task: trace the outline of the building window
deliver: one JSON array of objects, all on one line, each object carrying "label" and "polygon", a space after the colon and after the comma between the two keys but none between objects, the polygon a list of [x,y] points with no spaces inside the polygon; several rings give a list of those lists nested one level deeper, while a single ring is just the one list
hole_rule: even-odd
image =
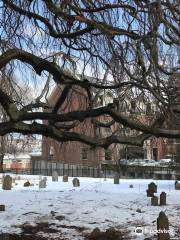
[{"label": "building window", "polygon": [[51,145],[49,151],[48,159],[50,162],[53,158],[54,154],[54,147],[52,146]]},{"label": "building window", "polygon": [[108,150],[105,150],[105,160],[112,160],[112,151],[110,149],[106,149]]},{"label": "building window", "polygon": [[157,148],[153,148],[153,153],[152,151],[153,155],[153,160],[156,160],[157,162],[158,158],[158,149]]},{"label": "building window", "polygon": [[83,160],[87,160],[88,158],[88,148],[86,147],[82,147],[81,150],[81,159]]},{"label": "building window", "polygon": [[103,106],[103,96],[99,96],[97,100],[97,106]]}]

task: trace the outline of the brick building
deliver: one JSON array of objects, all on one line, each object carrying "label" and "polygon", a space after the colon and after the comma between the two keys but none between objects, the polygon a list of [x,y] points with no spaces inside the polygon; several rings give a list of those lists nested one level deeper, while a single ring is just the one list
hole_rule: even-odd
[{"label": "brick building", "polygon": [[[65,142],[61,143],[47,137],[43,137],[42,142],[42,159],[53,162],[58,162],[66,164],[78,165],[87,166],[93,166],[97,167],[106,162],[111,163],[117,161],[121,158],[131,158],[133,153],[135,155],[134,158],[144,158],[158,160],[164,158],[168,155],[167,141],[161,138],[155,138],[153,137],[145,142],[142,148],[120,145],[122,144],[113,145],[107,150],[100,148],[93,148],[79,142]],[[112,125],[111,128],[99,128],[92,124],[91,119],[87,119],[83,122],[78,122],[77,126],[73,128],[75,132],[84,133],[88,135],[93,137],[98,136],[104,137],[110,135],[112,131],[118,128],[118,131],[127,135],[132,135],[135,131],[128,128],[126,128],[117,124]],[[80,110],[86,109],[88,101],[88,98],[85,92],[81,92],[83,90],[77,87],[73,87],[69,93],[67,99],[60,108],[59,112],[64,112]],[[153,112],[156,111],[154,104],[151,104],[151,107],[147,104],[142,103],[141,99],[137,99],[139,105],[141,105],[142,112],[141,114],[137,113],[138,117],[144,121],[148,121],[152,118],[152,114],[149,113],[149,111]],[[104,93],[104,92],[99,94],[96,100],[95,107],[100,106],[106,105],[112,102],[117,102],[117,99],[113,97],[112,93],[108,92]],[[135,107],[137,106],[137,103],[134,105],[127,96],[126,96],[120,109],[127,114],[132,113],[133,110],[136,115]],[[57,85],[52,92],[48,100],[51,107],[53,107],[57,101],[64,87]],[[107,122],[111,120],[109,116],[98,117],[98,120],[107,121]]]}]

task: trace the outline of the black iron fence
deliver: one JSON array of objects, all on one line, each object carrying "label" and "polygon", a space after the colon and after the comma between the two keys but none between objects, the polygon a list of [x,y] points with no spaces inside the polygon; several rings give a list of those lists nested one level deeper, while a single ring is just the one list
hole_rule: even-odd
[{"label": "black iron fence", "polygon": [[40,175],[51,176],[54,170],[55,171],[59,174],[57,175],[61,176],[66,175],[74,177],[100,177],[100,175],[102,175],[101,171],[96,167],[83,166],[79,165],[74,165],[66,164],[55,162],[51,162],[43,160],[32,160],[31,163],[30,174],[35,175]]}]

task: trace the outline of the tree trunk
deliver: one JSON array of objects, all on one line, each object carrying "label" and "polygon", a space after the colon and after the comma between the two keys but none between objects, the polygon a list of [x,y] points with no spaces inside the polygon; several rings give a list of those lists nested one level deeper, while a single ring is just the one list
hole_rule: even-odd
[{"label": "tree trunk", "polygon": [[0,173],[1,173],[5,172],[3,170],[3,162],[5,151],[5,138],[6,137],[2,136],[0,138]]},{"label": "tree trunk", "polygon": [[0,153],[0,173],[1,173],[5,172],[3,170],[3,164],[4,154],[2,153]]},{"label": "tree trunk", "polygon": [[180,139],[178,139],[176,140],[176,144],[175,155],[176,153],[175,159],[176,163],[180,165]]}]

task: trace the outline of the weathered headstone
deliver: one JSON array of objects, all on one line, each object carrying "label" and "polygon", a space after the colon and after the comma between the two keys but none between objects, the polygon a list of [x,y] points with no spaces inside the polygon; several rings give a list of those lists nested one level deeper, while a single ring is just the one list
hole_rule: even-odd
[{"label": "weathered headstone", "polygon": [[16,179],[17,178],[12,178],[12,183],[15,183]]},{"label": "weathered headstone", "polygon": [[43,180],[44,178],[46,182],[47,181],[47,177],[43,177]]},{"label": "weathered headstone", "polygon": [[0,211],[5,211],[5,205],[0,205]]},{"label": "weathered headstone", "polygon": [[31,184],[29,181],[27,181],[24,183],[24,187],[28,187],[32,185]]},{"label": "weathered headstone", "polygon": [[21,180],[21,176],[17,176],[17,180]]},{"label": "weathered headstone", "polygon": [[119,174],[117,172],[114,176],[114,184],[119,184]]},{"label": "weathered headstone", "polygon": [[151,199],[151,205],[154,206],[158,206],[158,197],[157,196],[153,196]]},{"label": "weathered headstone", "polygon": [[158,236],[158,240],[170,240],[169,231],[169,224],[168,219],[164,212],[162,211],[161,211],[158,218],[157,219],[157,226]]},{"label": "weathered headstone", "polygon": [[151,182],[148,186],[148,188],[153,190],[155,194],[156,192],[157,194],[157,185],[153,182]]},{"label": "weathered headstone", "polygon": [[135,210],[137,211],[135,212],[142,213],[141,209],[139,208]]},{"label": "weathered headstone", "polygon": [[73,187],[79,187],[80,186],[80,182],[78,178],[74,178],[72,181],[73,185]]},{"label": "weathered headstone", "polygon": [[175,190],[180,190],[180,184],[176,179],[175,184]]},{"label": "weathered headstone", "polygon": [[8,175],[6,175],[3,179],[2,189],[5,190],[11,190],[12,186],[12,177],[11,177]]},{"label": "weathered headstone", "polygon": [[46,178],[43,178],[43,179],[39,181],[39,188],[46,188],[47,184],[46,186]]},{"label": "weathered headstone", "polygon": [[163,191],[160,195],[160,206],[166,205],[166,193],[164,192]]},{"label": "weathered headstone", "polygon": [[63,182],[68,182],[68,177],[69,176],[65,175],[63,177]]},{"label": "weathered headstone", "polygon": [[53,171],[52,176],[52,181],[56,182],[55,181],[57,182],[58,180],[58,173],[55,171]]},{"label": "weathered headstone", "polygon": [[146,190],[147,194],[147,197],[153,197],[155,192],[156,194],[157,192],[157,185],[153,182],[152,182],[148,185],[148,189]]},{"label": "weathered headstone", "polygon": [[98,239],[101,234],[101,232],[99,228],[97,227],[90,233],[90,237],[88,238],[93,239]]}]

